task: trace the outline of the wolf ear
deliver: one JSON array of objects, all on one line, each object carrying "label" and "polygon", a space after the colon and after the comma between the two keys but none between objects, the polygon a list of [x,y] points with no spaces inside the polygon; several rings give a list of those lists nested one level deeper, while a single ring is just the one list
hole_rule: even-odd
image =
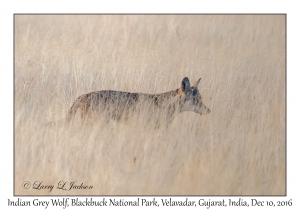
[{"label": "wolf ear", "polygon": [[194,87],[198,89],[199,89],[200,82],[201,78],[196,82],[198,83],[195,82],[193,86]]},{"label": "wolf ear", "polygon": [[191,89],[189,80],[186,76],[182,81],[181,88],[184,93],[186,93],[190,91]]}]

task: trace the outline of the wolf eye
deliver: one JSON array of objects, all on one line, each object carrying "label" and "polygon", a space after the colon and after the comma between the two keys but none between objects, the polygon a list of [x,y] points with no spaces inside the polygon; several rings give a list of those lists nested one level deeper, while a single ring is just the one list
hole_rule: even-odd
[{"label": "wolf eye", "polygon": [[193,96],[197,95],[198,94],[198,90],[197,89],[193,89],[193,93],[192,91]]}]

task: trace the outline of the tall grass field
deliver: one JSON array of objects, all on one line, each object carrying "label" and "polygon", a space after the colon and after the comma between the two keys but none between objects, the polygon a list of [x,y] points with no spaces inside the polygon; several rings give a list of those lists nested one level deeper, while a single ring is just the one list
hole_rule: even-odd
[{"label": "tall grass field", "polygon": [[[286,195],[286,15],[14,15],[14,195]],[[193,112],[182,112],[166,127],[154,128],[142,113],[126,121],[106,121],[101,118],[91,121],[75,117],[70,123],[64,120],[74,100],[79,96],[93,91],[112,90],[153,94],[167,92],[180,88],[183,77],[188,77],[191,83],[201,78],[199,90],[204,103],[212,112],[203,116]]]}]

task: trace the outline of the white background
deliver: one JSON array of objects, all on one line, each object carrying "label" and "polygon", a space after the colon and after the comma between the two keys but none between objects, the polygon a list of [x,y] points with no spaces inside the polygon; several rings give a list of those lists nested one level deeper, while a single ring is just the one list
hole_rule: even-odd
[{"label": "white background", "polygon": [[[293,199],[293,207],[282,207],[279,209],[300,209],[299,198],[300,198],[299,171],[299,144],[300,118],[299,113],[300,107],[299,101],[300,91],[299,86],[300,82],[299,73],[300,69],[299,62],[300,58],[299,47],[300,32],[299,34],[300,22],[299,7],[296,1],[269,1],[258,0],[244,1],[239,0],[229,1],[222,0],[206,1],[162,1],[157,0],[145,1],[138,0],[130,1],[121,0],[107,1],[80,1],[82,2],[56,0],[48,1],[37,1],[33,0],[27,1],[16,0],[14,1],[2,0],[0,4],[0,22],[1,26],[0,39],[0,51],[1,55],[0,72],[0,124],[1,137],[0,144],[0,209],[14,209],[19,207],[7,207],[8,199],[17,200],[13,195],[13,107],[13,14],[16,13],[278,13],[287,14],[287,161],[287,196],[273,197],[254,197],[259,200],[271,200],[275,203],[279,200],[286,200]],[[20,209],[45,209],[45,207],[26,207]],[[33,197],[19,197],[23,200],[31,200],[36,199]],[[50,197],[38,197],[39,200],[43,200],[50,201]],[[238,197],[225,197],[226,201],[230,198],[238,201]],[[251,197],[242,197],[243,200],[251,201]],[[223,197],[211,197],[214,200],[221,200]],[[184,200],[186,197],[178,197],[174,200]],[[220,207],[212,207],[209,209],[225,209]],[[70,207],[66,209],[79,209],[79,207]],[[92,197],[96,200],[103,200],[99,197]],[[126,197],[127,200],[135,200],[135,198]],[[198,197],[191,197],[192,200],[198,200]],[[204,209],[207,208],[198,206],[197,208]],[[84,196],[79,198],[84,201]],[[210,197],[204,197],[207,201]],[[54,209],[52,206],[46,209]],[[261,207],[255,209],[267,209]],[[164,197],[158,197],[159,200]],[[102,207],[93,207],[98,209]],[[228,207],[226,209],[233,209]]]}]

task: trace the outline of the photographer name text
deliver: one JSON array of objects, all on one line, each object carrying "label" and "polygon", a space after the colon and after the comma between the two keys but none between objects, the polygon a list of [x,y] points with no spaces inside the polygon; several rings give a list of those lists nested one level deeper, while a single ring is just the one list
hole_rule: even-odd
[{"label": "photographer name text", "polygon": [[44,184],[43,181],[34,181],[31,185],[31,182],[27,181],[25,181],[22,186],[24,190],[25,189],[41,190],[45,190],[51,192],[52,192],[53,189],[64,190],[64,191],[79,190],[89,190],[93,189],[93,187],[92,185],[88,185],[82,182],[72,181],[71,182],[65,181],[59,181],[56,186],[55,188],[55,185],[48,184]]}]

